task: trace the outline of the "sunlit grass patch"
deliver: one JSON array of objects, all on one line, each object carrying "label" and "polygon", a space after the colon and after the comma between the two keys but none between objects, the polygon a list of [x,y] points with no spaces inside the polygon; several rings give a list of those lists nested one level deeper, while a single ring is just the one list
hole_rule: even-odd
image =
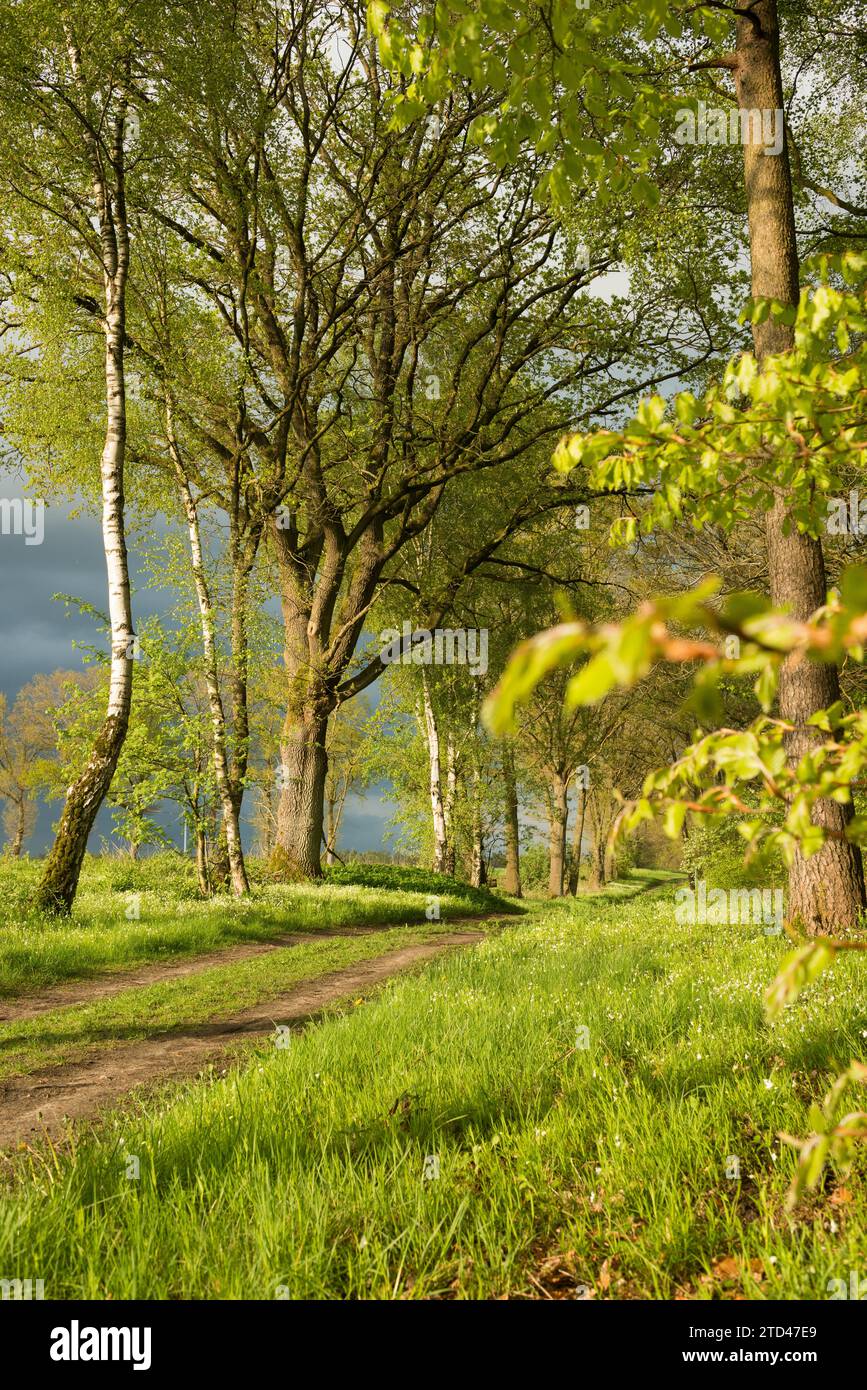
[{"label": "sunlit grass patch", "polygon": [[[551,1268],[558,1269],[557,1296],[634,1297],[823,1298],[830,1280],[867,1268],[867,1197],[864,1163],[790,1218],[783,1208],[794,1160],[779,1131],[804,1132],[809,1103],[850,1056],[867,1050],[867,989],[857,962],[849,961],[810,988],[778,1024],[764,1022],[760,993],[786,945],[756,928],[675,926],[671,901],[644,897],[625,905],[589,902],[536,911],[498,936],[388,986],[374,1001],[310,1028],[284,1052],[260,1046],[243,1069],[221,1080],[172,1088],[146,1108],[114,1117],[102,1133],[46,1167],[34,1157],[11,1190],[19,1225],[7,1237],[1,1260],[10,1274],[38,1270],[51,1297],[538,1297]],[[130,1182],[121,1158],[138,1154],[142,1175]]]},{"label": "sunlit grass patch", "polygon": [[244,941],[267,941],[280,934],[379,924],[426,922],[431,895],[437,896],[440,918],[516,909],[493,895],[450,879],[384,868],[374,886],[367,885],[363,865],[356,877],[351,870],[317,883],[258,883],[249,899],[237,900],[223,893],[205,901],[197,894],[192,866],[178,855],[164,854],[139,861],[87,859],[73,918],[55,921],[34,915],[28,904],[40,870],[38,862],[0,860],[0,998],[37,990],[64,980],[130,968],[143,963],[201,954]]}]

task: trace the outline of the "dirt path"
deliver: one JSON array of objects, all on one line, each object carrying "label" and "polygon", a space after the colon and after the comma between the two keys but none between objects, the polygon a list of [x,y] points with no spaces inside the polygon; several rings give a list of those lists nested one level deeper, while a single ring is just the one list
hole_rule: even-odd
[{"label": "dirt path", "polygon": [[188,1030],[158,1035],[146,1041],[114,1048],[87,1060],[41,1073],[0,1081],[0,1149],[62,1130],[68,1120],[87,1120],[128,1094],[134,1088],[196,1073],[203,1065],[244,1039],[273,1033],[277,1025],[301,1026],[329,1004],[367,992],[390,977],[426,961],[448,949],[475,944],[484,937],[481,932],[461,932],[444,935],[435,941],[406,946],[396,951],[317,978],[228,1018],[202,1024]]},{"label": "dirt path", "polygon": [[[315,942],[330,937],[350,937],[386,931],[416,924],[394,922],[322,929],[307,933],[290,933],[259,942],[246,942],[174,961],[155,962],[142,967],[58,984],[38,993],[23,995],[13,999],[0,999],[0,1023],[32,1019],[47,1011],[79,1004],[88,1004],[133,988],[189,976],[214,966],[230,964],[293,945]],[[460,926],[500,918],[507,914],[493,912],[443,919],[447,925]]]}]

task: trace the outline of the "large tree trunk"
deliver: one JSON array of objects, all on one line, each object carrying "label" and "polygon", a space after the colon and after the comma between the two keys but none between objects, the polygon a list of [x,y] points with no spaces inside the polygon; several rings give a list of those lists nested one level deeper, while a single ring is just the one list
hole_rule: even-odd
[{"label": "large tree trunk", "polygon": [[328,766],[327,745],[328,720],[336,705],[334,690],[342,663],[353,650],[353,621],[340,625],[346,635],[343,656],[333,657],[336,669],[330,669],[326,641],[337,600],[343,568],[342,550],[329,529],[329,545],[319,554],[316,594],[311,583],[311,560],[300,556],[295,530],[283,529],[274,522],[273,535],[279,566],[284,638],[284,660],[287,682],[287,706],[281,738],[280,800],[273,857],[276,866],[293,876],[319,878],[322,874],[320,855],[323,838],[325,792]]},{"label": "large tree trunk", "polygon": [[486,865],[484,839],[480,803],[475,792],[472,811],[472,840],[470,874],[470,882],[472,887],[483,887],[487,881],[487,869]]},{"label": "large tree trunk", "polygon": [[[112,191],[104,174],[104,155],[92,136],[87,144],[94,175],[94,194],[99,217],[105,301],[105,373],[107,424],[101,463],[102,531],[107,570],[111,647],[109,694],[106,715],[86,765],[68,792],[55,839],[35,895],[35,904],[44,911],[68,913],[74,900],[90,831],[111,783],[127,731],[131,704],[134,640],[124,520],[124,472],[126,439],[125,360],[125,314],[129,251],[124,189],[123,112],[116,118],[111,155],[116,185]],[[75,50],[70,56],[78,76],[80,62]]]},{"label": "large tree trunk", "polygon": [[290,709],[287,715],[281,740],[281,795],[278,812],[275,851],[293,874],[312,878],[322,877],[320,853],[323,836],[324,797],[327,768],[326,739],[329,711],[314,708]]},{"label": "large tree trunk", "polygon": [[570,867],[568,890],[571,895],[576,896],[579,890],[580,879],[581,851],[586,813],[586,791],[583,785],[579,783],[576,790],[577,803],[576,808],[576,816],[573,829],[572,860]]},{"label": "large tree trunk", "polygon": [[554,897],[563,897],[568,813],[568,784],[566,778],[554,772],[550,777],[549,786],[550,793],[549,828],[549,896]]},{"label": "large tree trunk", "polygon": [[603,789],[591,789],[590,794],[584,793],[589,805],[593,844],[590,869],[589,886],[594,889],[602,889],[607,882],[609,857],[607,844],[610,821],[609,809],[610,799],[608,792]]},{"label": "large tree trunk", "polygon": [[607,883],[607,865],[606,842],[600,830],[594,834],[589,886],[593,889],[601,889]]},{"label": "large tree trunk", "polygon": [[168,441],[188,528],[193,575],[200,617],[206,682],[211,720],[212,752],[216,784],[222,812],[230,879],[233,893],[238,897],[250,892],[244,860],[239,821],[240,797],[233,793],[229,768],[226,722],[220,689],[213,608],[204,567],[197,507],[181,457],[174,431],[171,404],[166,402],[166,427]]},{"label": "large tree trunk", "polygon": [[454,877],[456,872],[456,839],[454,827],[454,814],[457,792],[457,753],[453,733],[449,732],[447,736],[447,763],[446,792],[444,800],[444,809],[447,843],[445,871],[449,876]]},{"label": "large tree trunk", "polygon": [[427,676],[422,667],[422,697],[424,730],[428,753],[429,773],[429,788],[434,846],[434,858],[433,867],[436,872],[447,873],[448,842],[442,785],[439,730],[431,698]]},{"label": "large tree trunk", "polygon": [[220,810],[215,803],[212,832],[210,841],[209,878],[212,892],[225,892],[230,888],[231,872],[225,827]]},{"label": "large tree trunk", "polygon": [[502,882],[503,891],[517,897],[522,897],[520,870],[520,851],[518,801],[513,751],[505,742],[502,746],[502,768],[504,800],[505,854],[506,861]]},{"label": "large tree trunk", "polygon": [[[771,298],[796,306],[799,298],[799,273],[791,179],[787,145],[778,156],[765,154],[750,121],[744,163],[754,297]],[[834,839],[808,860],[797,854],[789,873],[788,917],[801,921],[809,933],[819,933],[854,924],[864,905],[864,883],[860,851],[844,839]],[[826,601],[826,578],[821,542],[799,534],[794,524],[786,535],[787,511],[781,492],[766,517],[770,591],[773,604],[786,605],[796,619],[805,620]],[[749,7],[751,17],[738,18],[735,79],[740,110],[779,111],[783,106],[776,0],[758,0]],[[789,659],[783,666],[779,690],[780,716],[795,727],[787,739],[787,750],[792,763],[803,757],[822,736],[807,726],[809,716],[839,699],[839,682],[836,667]],[[791,350],[794,345],[793,327],[770,318],[752,328],[758,358]],[[841,835],[852,816],[852,809],[824,799],[814,808],[814,821]]]},{"label": "large tree trunk", "polygon": [[227,748],[230,791],[239,825],[249,762],[250,746],[249,707],[249,664],[250,658],[248,625],[250,576],[256,559],[264,530],[264,523],[257,522],[246,529],[246,541],[240,533],[237,518],[233,516],[230,521],[232,574],[231,605],[231,703],[232,739]]}]

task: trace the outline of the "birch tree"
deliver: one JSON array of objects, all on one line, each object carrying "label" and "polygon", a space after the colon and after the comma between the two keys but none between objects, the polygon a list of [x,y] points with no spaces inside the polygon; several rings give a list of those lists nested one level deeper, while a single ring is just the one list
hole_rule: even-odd
[{"label": "birch tree", "polygon": [[[0,87],[6,115],[0,173],[7,200],[6,215],[18,293],[29,308],[34,297],[56,293],[48,277],[67,275],[71,313],[98,323],[103,338],[104,434],[99,473],[110,621],[111,671],[106,712],[86,764],[67,792],[56,836],[36,892],[35,903],[47,912],[70,912],[91,828],[112,780],[128,726],[135,654],[124,517],[124,476],[127,431],[125,335],[130,242],[127,196],[131,109],[137,77],[134,6],[108,24],[97,7],[87,4],[62,5],[4,5]],[[11,440],[28,453],[26,424],[18,433],[13,422]],[[38,243],[43,236],[52,251],[47,267]],[[30,346],[37,372],[41,345],[32,340]],[[27,311],[19,332],[27,338]]]}]

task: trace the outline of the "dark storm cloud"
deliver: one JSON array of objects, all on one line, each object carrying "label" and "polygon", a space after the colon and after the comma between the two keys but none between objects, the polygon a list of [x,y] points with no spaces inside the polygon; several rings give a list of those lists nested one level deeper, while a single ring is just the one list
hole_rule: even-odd
[{"label": "dark storm cloud", "polygon": [[336,847],[341,854],[344,848],[361,849],[377,849],[386,848],[387,823],[395,813],[396,803],[379,799],[385,788],[385,784],[376,784],[364,798],[352,793],[347,800]]},{"label": "dark storm cloud", "polygon": [[74,649],[73,642],[93,642],[94,622],[51,598],[57,592],[71,593],[105,609],[106,585],[98,526],[80,519],[59,526],[57,517],[46,515],[45,539],[41,547],[26,547],[20,537],[0,536],[0,570],[4,599],[0,621],[2,625],[2,658],[0,662],[0,686],[10,698],[36,672],[81,666],[81,653]]},{"label": "dark storm cloud", "polygon": [[[81,667],[84,663],[83,652],[74,644],[105,645],[92,618],[52,596],[61,593],[86,601],[103,614],[107,609],[107,583],[99,517],[84,511],[72,516],[73,505],[47,505],[43,514],[44,534],[41,544],[28,545],[23,535],[0,535],[0,580],[4,599],[0,616],[0,687],[10,699],[34,673]],[[130,574],[136,593],[135,606],[137,619],[167,607],[172,592],[138,589],[145,582],[133,543],[130,547]],[[14,474],[0,472],[0,497],[23,497],[21,484]]]}]

